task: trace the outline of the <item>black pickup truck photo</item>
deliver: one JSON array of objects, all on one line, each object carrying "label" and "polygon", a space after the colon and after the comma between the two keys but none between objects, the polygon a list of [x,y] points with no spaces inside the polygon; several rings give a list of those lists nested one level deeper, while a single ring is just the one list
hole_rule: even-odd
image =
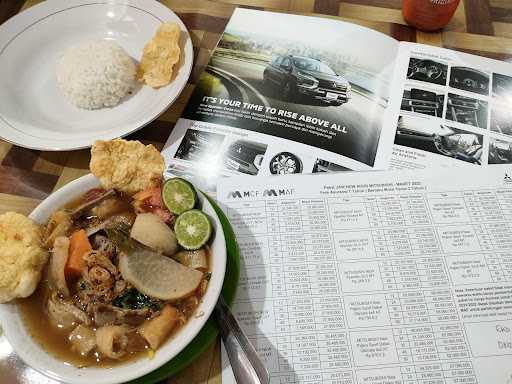
[{"label": "black pickup truck photo", "polygon": [[273,57],[271,61],[266,67],[263,73],[263,79],[265,83],[271,83],[280,88],[285,99],[291,100],[301,95],[311,99],[321,101],[325,103],[339,106],[348,102],[351,97],[351,85],[344,77],[340,76],[325,63],[315,59],[302,56],[288,55],[279,55]]}]

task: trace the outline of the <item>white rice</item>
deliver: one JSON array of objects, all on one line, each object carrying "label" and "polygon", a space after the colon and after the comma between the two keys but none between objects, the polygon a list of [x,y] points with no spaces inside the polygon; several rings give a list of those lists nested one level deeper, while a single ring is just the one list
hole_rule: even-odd
[{"label": "white rice", "polygon": [[67,99],[79,108],[92,109],[115,106],[134,88],[136,69],[134,62],[122,47],[115,42],[103,40],[95,40],[85,42],[67,49],[57,61],[56,70],[57,81],[60,89]]}]

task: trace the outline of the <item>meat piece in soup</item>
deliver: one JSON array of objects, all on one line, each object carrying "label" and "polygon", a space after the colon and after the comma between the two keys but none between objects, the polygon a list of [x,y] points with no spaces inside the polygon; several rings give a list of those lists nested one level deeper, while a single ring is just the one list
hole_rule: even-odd
[{"label": "meat piece in soup", "polygon": [[[78,366],[111,366],[144,355],[145,351],[157,349],[193,316],[206,290],[209,278],[208,249],[204,248],[193,252],[179,249],[172,226],[175,216],[153,197],[158,193],[152,185],[150,192],[132,196],[113,190],[92,189],[71,204],[53,214],[46,229],[51,258],[44,278],[35,294],[20,303],[24,320],[33,336],[51,353],[68,362]],[[146,272],[130,269],[128,277],[118,263],[129,256],[131,260],[138,256],[175,265],[179,264],[180,272],[194,277],[193,281],[187,281],[186,289],[162,284],[163,288],[173,292],[158,292],[159,285],[149,281]],[[148,201],[137,200],[137,196],[150,196]],[[137,269],[145,263],[135,263]],[[135,287],[130,281],[138,282]],[[183,279],[176,279],[177,285]]]}]

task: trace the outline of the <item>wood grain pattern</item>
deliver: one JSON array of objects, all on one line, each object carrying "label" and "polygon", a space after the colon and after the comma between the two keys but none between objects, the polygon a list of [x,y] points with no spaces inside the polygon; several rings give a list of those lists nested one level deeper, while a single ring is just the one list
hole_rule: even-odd
[{"label": "wood grain pattern", "polygon": [[497,36],[512,38],[512,25],[511,23],[497,22],[493,22],[493,26],[496,37]]},{"label": "wood grain pattern", "polygon": [[314,12],[317,13],[329,15],[337,15],[340,1],[338,0],[317,0],[315,1]]},{"label": "wood grain pattern", "polygon": [[494,35],[494,31],[492,23],[491,7],[487,0],[464,0],[466,16],[467,31],[470,33],[477,33],[483,35]]},{"label": "wood grain pattern", "polygon": [[339,15],[344,17],[356,19],[362,19],[387,23],[405,25],[405,21],[403,19],[401,9],[389,8],[384,8],[372,5],[363,5],[351,3],[339,3]]},{"label": "wood grain pattern", "polygon": [[402,4],[402,0],[343,0],[345,1],[341,1],[341,3],[349,3],[359,5],[369,5],[377,7],[379,7],[387,9],[397,9],[401,10]]},{"label": "wood grain pattern", "polygon": [[[192,92],[196,82],[234,9],[239,6],[283,12],[314,15],[352,22],[374,29],[398,39],[446,47],[502,60],[512,61],[512,0],[462,0],[450,24],[443,31],[435,33],[425,33],[417,31],[406,24],[401,15],[401,0],[161,0],[163,4],[167,5],[179,15],[189,29],[194,47],[194,67],[189,83],[174,105],[156,120],[144,128],[128,137],[161,147],[173,128]],[[0,212],[13,210],[28,214],[46,195],[88,172],[89,154],[87,150],[57,153],[34,151],[17,147],[0,140]],[[169,384],[193,384],[204,383],[217,384],[221,382],[220,373],[219,342],[211,347],[196,361],[183,371],[165,382]],[[41,0],[0,0],[0,24],[20,10],[41,2]]]}]

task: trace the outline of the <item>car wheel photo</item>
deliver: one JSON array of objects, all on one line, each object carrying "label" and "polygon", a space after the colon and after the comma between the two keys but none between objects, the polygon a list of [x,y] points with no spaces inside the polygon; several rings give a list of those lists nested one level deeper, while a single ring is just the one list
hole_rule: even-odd
[{"label": "car wheel photo", "polygon": [[262,83],[265,85],[270,85],[270,81],[268,80],[267,73],[268,72],[264,71],[262,77]]},{"label": "car wheel photo", "polygon": [[296,87],[294,87],[290,81],[287,81],[284,85],[282,91],[283,96],[285,100],[292,101],[294,101],[296,98],[296,91],[297,93]]},{"label": "car wheel photo", "polygon": [[271,174],[285,174],[302,173],[302,163],[299,157],[289,152],[281,152],[274,156],[270,161],[269,167]]}]

